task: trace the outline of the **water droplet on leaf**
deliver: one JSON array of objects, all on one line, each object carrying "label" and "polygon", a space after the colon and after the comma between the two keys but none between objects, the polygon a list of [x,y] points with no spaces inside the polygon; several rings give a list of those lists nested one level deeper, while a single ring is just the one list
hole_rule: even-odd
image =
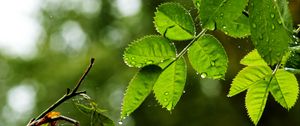
[{"label": "water droplet on leaf", "polygon": [[275,29],[275,25],[273,23],[272,25],[272,29],[274,30]]},{"label": "water droplet on leaf", "polygon": [[254,22],[252,25],[253,28],[256,28],[256,24]]},{"label": "water droplet on leaf", "polygon": [[215,66],[215,61],[211,61],[210,64],[211,62],[211,66]]},{"label": "water droplet on leaf", "polygon": [[206,78],[207,74],[208,73],[202,72],[204,73],[201,73],[200,77],[201,75],[201,78]]},{"label": "water droplet on leaf", "polygon": [[153,62],[154,61],[150,60],[145,63],[147,64],[152,64]]},{"label": "water droplet on leaf", "polygon": [[274,18],[276,16],[273,14],[271,14],[271,18]]},{"label": "water droplet on leaf", "polygon": [[170,93],[166,92],[165,91],[164,95],[168,95]]},{"label": "water droplet on leaf", "polygon": [[168,99],[164,99],[165,103],[167,100]]},{"label": "water droplet on leaf", "polygon": [[124,123],[121,121],[119,121],[118,124],[121,125]]}]

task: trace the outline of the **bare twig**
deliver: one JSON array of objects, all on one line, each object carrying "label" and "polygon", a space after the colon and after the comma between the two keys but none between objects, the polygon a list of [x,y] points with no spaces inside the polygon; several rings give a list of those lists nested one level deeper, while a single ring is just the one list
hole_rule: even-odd
[{"label": "bare twig", "polygon": [[58,100],[43,112],[36,118],[35,119],[30,121],[29,124],[29,126],[35,126],[34,121],[35,123],[37,119],[38,120],[44,117],[48,113],[55,109],[57,107],[61,104],[65,102],[67,100],[71,98],[80,94],[83,94],[87,92],[83,91],[78,91],[79,88],[81,84],[89,72],[92,67],[94,63],[94,58],[91,58],[90,63],[88,67],[77,83],[75,87],[71,90],[72,89],[67,88],[67,90],[66,94],[65,94]]}]

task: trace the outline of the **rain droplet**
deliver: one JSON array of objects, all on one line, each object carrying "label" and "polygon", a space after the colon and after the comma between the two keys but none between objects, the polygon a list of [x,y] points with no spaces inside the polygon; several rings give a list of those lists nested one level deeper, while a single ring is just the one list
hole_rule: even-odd
[{"label": "rain droplet", "polygon": [[238,48],[241,48],[241,46],[238,46]]},{"label": "rain droplet", "polygon": [[224,15],[223,13],[220,13],[220,18],[222,19]]},{"label": "rain droplet", "polygon": [[185,89],[184,91],[183,89],[183,93],[186,93]]},{"label": "rain droplet", "polygon": [[252,25],[253,28],[256,28],[256,24],[254,22]]},{"label": "rain droplet", "polygon": [[210,64],[211,62],[211,66],[215,66],[215,61],[211,61]]},{"label": "rain droplet", "polygon": [[202,72],[204,73],[201,73],[200,77],[201,75],[201,78],[206,78],[207,74],[208,73]]},{"label": "rain droplet", "polygon": [[281,19],[280,21],[279,19],[278,22],[281,26],[282,22]]},{"label": "rain droplet", "polygon": [[119,121],[118,124],[121,125],[124,123],[121,121]]},{"label": "rain droplet", "polygon": [[167,100],[168,99],[164,99],[165,103]]},{"label": "rain droplet", "polygon": [[225,25],[221,28],[226,29],[227,27]]},{"label": "rain droplet", "polygon": [[272,25],[272,29],[274,30],[275,29],[275,25],[273,23]]},{"label": "rain droplet", "polygon": [[197,1],[196,4],[197,7],[200,7],[200,1]]},{"label": "rain droplet", "polygon": [[130,59],[134,60],[136,58],[133,57]]},{"label": "rain droplet", "polygon": [[147,64],[152,64],[153,62],[154,61],[150,60],[145,63]]},{"label": "rain droplet", "polygon": [[170,93],[166,92],[165,91],[164,95],[168,95]]},{"label": "rain droplet", "polygon": [[271,14],[271,18],[274,18],[276,16],[273,14]]},{"label": "rain droplet", "polygon": [[132,66],[133,65],[137,64],[135,62],[131,62]]}]

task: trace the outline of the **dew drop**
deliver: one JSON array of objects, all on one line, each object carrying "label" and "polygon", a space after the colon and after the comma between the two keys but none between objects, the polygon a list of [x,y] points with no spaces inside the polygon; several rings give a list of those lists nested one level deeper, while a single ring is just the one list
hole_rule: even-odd
[{"label": "dew drop", "polygon": [[168,99],[164,99],[165,103],[167,100]]},{"label": "dew drop", "polygon": [[200,77],[201,75],[201,78],[206,78],[207,74],[208,73],[202,72],[204,73],[201,73]]},{"label": "dew drop", "polygon": [[133,65],[137,64],[135,62],[131,62],[132,66]]},{"label": "dew drop", "polygon": [[226,29],[227,27],[225,25],[221,28]]},{"label": "dew drop", "polygon": [[273,23],[272,25],[272,29],[274,30],[275,29],[275,25]]},{"label": "dew drop", "polygon": [[124,123],[121,121],[119,121],[118,124],[121,125]]},{"label": "dew drop", "polygon": [[241,48],[241,46],[238,46],[238,48]]},{"label": "dew drop", "polygon": [[254,22],[252,25],[253,28],[256,28],[256,24]]},{"label": "dew drop", "polygon": [[152,64],[153,62],[154,61],[150,60],[145,63],[147,64]]},{"label": "dew drop", "polygon": [[276,16],[273,14],[271,14],[271,18],[274,18]]},{"label": "dew drop", "polygon": [[220,15],[221,20],[223,18],[224,14],[222,12]]},{"label": "dew drop", "polygon": [[166,92],[163,94],[167,96],[167,95],[170,93]]},{"label": "dew drop", "polygon": [[136,58],[133,57],[130,59],[134,60]]},{"label": "dew drop", "polygon": [[200,7],[200,1],[197,1],[196,4],[197,7]]},{"label": "dew drop", "polygon": [[183,89],[183,93],[186,93],[185,89],[184,91]]},{"label": "dew drop", "polygon": [[280,24],[281,26],[282,22],[281,20],[280,20],[278,20],[278,24]]},{"label": "dew drop", "polygon": [[215,66],[215,61],[211,61],[210,64],[211,62],[211,66]]}]

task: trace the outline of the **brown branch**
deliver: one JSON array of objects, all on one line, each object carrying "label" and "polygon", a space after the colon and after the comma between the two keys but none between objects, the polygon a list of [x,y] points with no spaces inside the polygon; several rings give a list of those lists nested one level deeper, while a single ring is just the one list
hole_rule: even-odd
[{"label": "brown branch", "polygon": [[[58,100],[48,108],[35,119],[36,120],[38,120],[44,117],[45,115],[53,110],[61,104],[67,100],[73,97],[83,93],[87,93],[84,91],[77,91],[83,81],[89,72],[92,67],[94,63],[94,58],[91,58],[91,59],[90,63],[88,67],[77,83],[75,87],[71,90],[68,88],[66,94],[65,94]],[[31,122],[33,122],[32,120]]]}]

